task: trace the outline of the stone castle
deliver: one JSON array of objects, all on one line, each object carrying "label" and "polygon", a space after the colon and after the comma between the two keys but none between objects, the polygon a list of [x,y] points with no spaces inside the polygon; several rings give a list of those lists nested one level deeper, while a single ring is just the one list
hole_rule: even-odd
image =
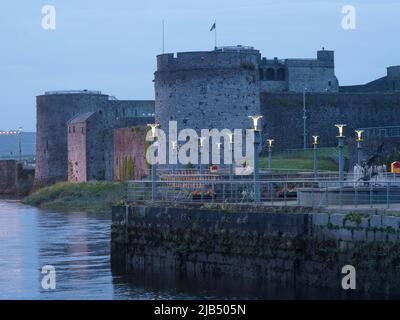
[{"label": "stone castle", "polygon": [[307,139],[310,143],[313,134],[318,134],[322,145],[335,145],[335,123],[346,123],[349,136],[354,128],[365,127],[398,125],[400,105],[400,66],[388,67],[386,76],[363,85],[341,87],[335,75],[333,51],[323,49],[317,52],[317,59],[264,59],[258,50],[251,47],[236,46],[217,48],[211,51],[157,55],[157,68],[154,81],[155,101],[122,101],[97,91],[49,92],[37,97],[37,149],[36,186],[65,180],[84,181],[95,179],[119,179],[136,177],[138,171],[144,170],[146,166],[143,162],[145,124],[156,121],[163,128],[168,129],[169,120],[177,120],[178,129],[191,128],[196,130],[212,128],[244,129],[252,127],[248,115],[263,114],[263,136],[274,138],[277,149],[301,148],[303,140],[303,93],[306,93]]}]

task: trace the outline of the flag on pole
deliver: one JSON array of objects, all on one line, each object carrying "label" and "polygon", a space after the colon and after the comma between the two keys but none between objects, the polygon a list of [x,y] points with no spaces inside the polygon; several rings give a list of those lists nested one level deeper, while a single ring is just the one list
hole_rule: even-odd
[{"label": "flag on pole", "polygon": [[212,30],[216,29],[216,21],[215,21],[212,26],[210,30],[210,31],[214,31]]}]

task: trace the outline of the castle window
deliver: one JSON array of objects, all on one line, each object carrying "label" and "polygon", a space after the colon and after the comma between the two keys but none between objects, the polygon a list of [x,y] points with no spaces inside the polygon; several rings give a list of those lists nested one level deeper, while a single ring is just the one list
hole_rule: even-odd
[{"label": "castle window", "polygon": [[75,126],[73,126],[73,133],[75,133]]},{"label": "castle window", "polygon": [[263,69],[259,69],[259,76],[260,80],[264,80],[264,70]]},{"label": "castle window", "polygon": [[71,133],[71,127],[69,126],[68,128],[68,132]]},{"label": "castle window", "polygon": [[81,128],[81,133],[84,134],[84,127]]},{"label": "castle window", "polygon": [[284,81],[285,79],[285,69],[283,68],[279,68],[277,72],[277,80],[280,81]]},{"label": "castle window", "polygon": [[272,68],[268,68],[267,70],[266,79],[272,81],[270,80],[275,80],[275,70]]}]

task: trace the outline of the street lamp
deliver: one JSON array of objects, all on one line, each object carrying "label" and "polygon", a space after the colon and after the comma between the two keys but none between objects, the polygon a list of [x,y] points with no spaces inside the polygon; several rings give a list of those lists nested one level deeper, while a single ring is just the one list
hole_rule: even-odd
[{"label": "street lamp", "polygon": [[22,127],[19,127],[17,131],[18,132],[17,135],[18,133],[19,143],[19,160],[21,163],[22,157],[22,146],[21,139],[22,131]]},{"label": "street lamp", "polygon": [[203,173],[202,156],[204,149],[204,143],[205,137],[199,137],[200,148],[199,152],[200,151],[199,167],[200,171],[200,175],[201,177]]},{"label": "street lamp", "polygon": [[345,124],[338,124],[334,125],[338,128],[338,132],[337,139],[338,137],[339,156],[339,180],[342,182],[344,179],[344,163],[343,150],[345,141],[344,130]]},{"label": "street lamp", "polygon": [[230,175],[234,174],[233,173],[233,163],[234,159],[233,146],[234,141],[233,140],[233,132],[232,134],[231,132],[227,134],[229,139],[229,150],[231,154],[230,163]]},{"label": "street lamp", "polygon": [[[157,189],[156,183],[157,179],[157,166],[154,158],[153,159],[151,167],[151,171],[152,191],[152,200],[154,201],[156,197]],[[148,124],[147,127],[148,125],[151,129],[151,136],[153,139],[153,141],[156,137],[156,128],[160,125],[158,124]],[[154,151],[153,153],[152,153],[155,158]],[[154,142],[153,144],[153,149],[154,147]]]},{"label": "street lamp", "polygon": [[22,127],[20,127],[16,130],[11,130],[5,131],[7,130],[2,130],[0,131],[0,135],[17,135],[18,137],[18,154],[19,162],[23,161],[22,160],[22,144],[21,137],[23,130],[22,132]]},{"label": "street lamp", "polygon": [[[177,157],[178,153],[178,148],[177,141],[173,140],[172,139],[171,144],[173,153],[173,157]],[[175,164],[173,164],[173,170],[175,174]]]},{"label": "street lamp", "polygon": [[307,145],[306,126],[306,122],[307,118],[306,111],[306,93],[307,89],[305,86],[303,89],[303,148],[305,152],[306,151]]},{"label": "street lamp", "polygon": [[312,135],[313,141],[313,151],[314,169],[314,178],[317,178],[318,174],[318,161],[317,156],[318,144],[318,140],[319,136],[315,135],[313,137]]},{"label": "street lamp", "polygon": [[268,148],[268,169],[271,170],[272,164],[272,144],[274,141],[274,139],[267,139],[268,145],[267,144]]},{"label": "street lamp", "polygon": [[257,131],[258,131],[258,120],[262,118],[264,116],[256,115],[252,115],[254,116],[249,116],[249,119],[250,117],[253,121],[254,130]]},{"label": "street lamp", "polygon": [[356,135],[357,149],[357,161],[358,165],[361,165],[362,151],[362,141],[364,140],[363,137],[364,130],[355,130]]},{"label": "street lamp", "polygon": [[255,200],[256,202],[260,202],[261,196],[260,188],[259,173],[259,156],[261,141],[261,132],[258,128],[258,120],[262,118],[263,117],[258,115],[254,115],[252,116],[248,116],[253,120],[254,140],[254,173],[253,171],[254,186]]},{"label": "street lamp", "polygon": [[147,127],[148,125],[151,129],[151,135],[153,139],[156,137],[156,128],[160,126],[160,125],[156,123],[154,124],[147,124]]},{"label": "street lamp", "polygon": [[234,144],[233,135],[234,137],[233,133],[230,132],[226,135],[228,135],[229,141],[229,151],[231,155],[229,167],[229,171],[230,189],[230,197],[233,198],[233,163],[234,161],[233,142]]}]

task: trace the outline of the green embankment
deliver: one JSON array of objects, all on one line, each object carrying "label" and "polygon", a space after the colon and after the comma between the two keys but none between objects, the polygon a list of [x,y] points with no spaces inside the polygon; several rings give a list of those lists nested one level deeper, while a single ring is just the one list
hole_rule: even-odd
[{"label": "green embankment", "polygon": [[[272,154],[272,169],[299,170],[313,170],[313,150],[308,149],[307,151],[299,150],[300,151]],[[333,159],[338,156],[338,152],[337,148],[331,147],[333,148],[318,148],[318,170],[336,171],[338,170],[338,166]],[[260,166],[263,168],[267,168],[268,164],[268,156],[261,157]],[[344,150],[344,156],[348,155],[347,145]]]},{"label": "green embankment", "polygon": [[22,202],[26,204],[48,209],[59,211],[79,211],[105,213],[110,213],[112,204],[119,204],[125,201],[127,196],[126,184],[122,182],[109,182],[103,181],[101,182],[75,183],[59,183],[39,190],[26,197]]}]

